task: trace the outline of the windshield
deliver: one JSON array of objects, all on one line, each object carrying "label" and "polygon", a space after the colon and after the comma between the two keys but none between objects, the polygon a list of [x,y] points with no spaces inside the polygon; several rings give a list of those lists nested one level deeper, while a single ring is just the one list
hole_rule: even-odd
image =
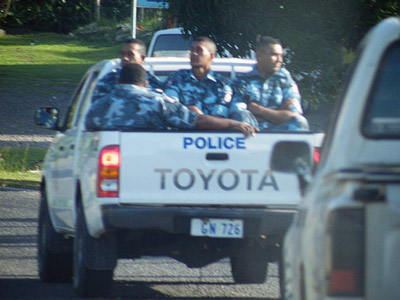
[{"label": "windshield", "polygon": [[157,57],[164,57],[168,56],[183,57],[189,57],[189,50],[192,42],[192,38],[185,39],[185,37],[180,34],[173,35],[167,34],[169,35],[160,35],[155,42],[153,51],[150,56]]},{"label": "windshield", "polygon": [[396,42],[387,50],[377,74],[369,101],[363,125],[365,135],[374,138],[400,138],[400,52],[400,42]]}]

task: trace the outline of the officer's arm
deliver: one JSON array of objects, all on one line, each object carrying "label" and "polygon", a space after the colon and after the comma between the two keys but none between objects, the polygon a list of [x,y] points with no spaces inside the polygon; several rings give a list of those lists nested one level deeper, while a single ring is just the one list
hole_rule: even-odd
[{"label": "officer's arm", "polygon": [[226,130],[230,130],[237,131],[241,132],[247,137],[251,135],[255,135],[256,132],[259,132],[259,129],[245,122],[239,122],[231,119],[215,117],[203,114],[198,116],[197,122],[195,128],[198,129],[203,129]]},{"label": "officer's arm", "polygon": [[277,110],[264,107],[254,102],[250,102],[248,105],[248,110],[253,113],[256,117],[258,121],[267,121],[278,125],[282,124],[286,122],[293,117],[299,115],[299,114],[300,113],[289,110],[291,106],[289,102]]}]

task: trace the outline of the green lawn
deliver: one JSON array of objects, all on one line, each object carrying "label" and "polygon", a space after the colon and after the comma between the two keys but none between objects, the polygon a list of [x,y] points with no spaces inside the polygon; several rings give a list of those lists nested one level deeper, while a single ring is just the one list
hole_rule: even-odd
[{"label": "green lawn", "polygon": [[[118,57],[121,44],[113,44],[103,41],[88,41],[80,39],[73,39],[66,35],[51,33],[34,33],[36,34],[8,35],[0,38],[0,84],[2,91],[21,89],[39,88],[44,93],[52,94],[58,86],[75,87],[83,75],[90,66],[103,59]],[[22,149],[0,148],[0,187],[22,187],[34,189],[39,189],[41,176],[40,171],[42,161],[46,150],[42,149]]]},{"label": "green lawn", "polygon": [[41,178],[41,172],[40,172],[46,150],[47,149],[31,148],[0,148],[0,187],[14,187],[35,189],[39,189]]},{"label": "green lawn", "polygon": [[63,35],[52,33],[35,33],[37,34],[9,35],[0,38],[0,82],[8,84],[2,84],[2,88],[7,89],[12,89],[40,84],[49,89],[49,92],[60,84],[75,86],[88,68],[95,63],[104,59],[118,57],[121,45],[119,44],[114,44],[104,41],[88,41],[81,39],[72,39],[67,35]]}]

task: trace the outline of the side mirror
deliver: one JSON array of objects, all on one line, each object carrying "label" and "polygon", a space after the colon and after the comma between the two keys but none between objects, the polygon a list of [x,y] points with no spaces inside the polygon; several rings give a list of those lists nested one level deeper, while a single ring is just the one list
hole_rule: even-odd
[{"label": "side mirror", "polygon": [[302,195],[304,195],[305,190],[311,181],[311,176],[313,165],[313,152],[309,144],[305,142],[297,141],[285,141],[283,142],[279,142],[274,146],[271,157],[271,169],[275,171],[287,173],[292,173],[297,175],[299,180],[299,185]]},{"label": "side mirror", "polygon": [[53,107],[42,107],[38,109],[37,110],[34,117],[34,121],[37,126],[40,126],[49,129],[57,129],[58,127],[59,115],[59,111],[57,108]]}]

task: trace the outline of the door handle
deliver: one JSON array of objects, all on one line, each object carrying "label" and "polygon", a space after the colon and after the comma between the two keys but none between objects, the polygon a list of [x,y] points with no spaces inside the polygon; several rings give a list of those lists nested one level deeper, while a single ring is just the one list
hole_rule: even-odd
[{"label": "door handle", "polygon": [[207,153],[206,155],[206,159],[209,160],[215,160],[222,161],[227,160],[229,159],[229,155],[226,153]]}]

